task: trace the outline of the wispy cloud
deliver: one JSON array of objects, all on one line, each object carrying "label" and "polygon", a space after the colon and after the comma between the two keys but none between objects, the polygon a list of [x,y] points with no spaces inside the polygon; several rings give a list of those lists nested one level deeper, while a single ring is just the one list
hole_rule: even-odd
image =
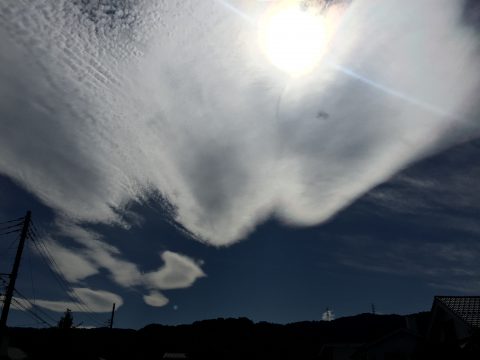
[{"label": "wispy cloud", "polygon": [[[153,193],[160,193],[173,207],[172,217],[199,239],[214,245],[228,245],[244,237],[260,222],[271,215],[297,225],[319,224],[403,167],[438,147],[453,143],[450,133],[460,137],[473,128],[469,116],[478,84],[477,40],[472,29],[461,24],[462,1],[430,0],[415,2],[357,0],[349,7],[324,64],[306,78],[289,80],[272,67],[257,48],[257,29],[212,1],[182,1],[171,7],[168,2],[140,1],[115,2],[44,0],[33,5],[26,0],[0,3],[0,119],[0,172],[14,179],[58,212],[74,220],[123,224],[126,204],[143,200]],[[89,254],[89,260],[117,270],[111,273],[116,282],[127,284],[136,281],[137,275],[132,267],[122,274],[122,264],[106,251],[96,258]],[[428,111],[418,103],[426,103],[439,111]],[[318,119],[319,110],[329,114],[328,119]],[[415,102],[393,95],[397,90]],[[328,65],[330,60],[349,71]]]},{"label": "wispy cloud", "polygon": [[72,282],[78,282],[78,281],[98,273],[98,268],[87,258],[76,252],[72,249],[69,249],[50,239],[46,240],[46,244],[52,254],[54,254],[55,260],[67,281]]},{"label": "wispy cloud", "polygon": [[15,297],[12,303],[12,307],[17,310],[32,309],[33,305],[37,306],[56,312],[63,312],[69,309],[79,312],[99,313],[110,312],[112,308],[112,303],[115,303],[117,308],[123,305],[123,300],[119,295],[103,290],[95,290],[83,287],[82,288],[76,287],[78,288],[72,288],[68,295],[72,298],[78,298],[82,299],[82,302],[74,302],[70,300],[53,300],[37,299],[31,300]]},{"label": "wispy cloud", "polygon": [[102,290],[93,290],[89,288],[74,288],[70,295],[80,297],[84,303],[80,303],[69,301],[48,300],[36,299],[34,304],[36,305],[55,312],[64,312],[67,308],[79,312],[92,312],[101,313],[110,312],[112,308],[112,304],[115,303],[117,308],[123,305],[123,301],[121,297],[113,293]]},{"label": "wispy cloud", "polygon": [[404,216],[404,221],[424,227],[444,228],[449,231],[457,232],[462,237],[474,235],[480,235],[480,226],[477,219],[477,215],[480,210],[480,186],[477,180],[480,176],[480,167],[475,159],[480,158],[480,145],[478,141],[471,141],[448,150],[439,155],[423,161],[403,171],[386,184],[379,187],[368,193],[364,198],[365,210],[372,211],[383,217],[403,215],[415,215],[413,216]]},{"label": "wispy cloud", "polygon": [[118,248],[106,243],[102,237],[97,233],[70,223],[59,222],[57,236],[68,237],[78,244],[74,247],[65,247],[50,238],[47,243],[51,253],[57,261],[58,266],[69,282],[79,282],[98,273],[101,268],[108,271],[113,282],[125,288],[136,288],[142,291],[149,291],[149,294],[144,296],[145,303],[155,306],[162,306],[167,304],[168,300],[164,295],[159,293],[158,290],[166,290],[186,288],[192,286],[197,279],[206,276],[200,266],[200,262],[194,260],[187,256],[170,251],[165,251],[159,254],[164,264],[156,270],[147,272],[142,272],[137,265],[125,259]]},{"label": "wispy cloud", "polygon": [[368,238],[369,237],[359,238],[352,237],[337,240],[344,244],[335,256],[344,265],[367,271],[379,272],[404,276],[414,276],[437,288],[452,290],[463,293],[473,293],[478,292],[479,286],[480,267],[477,260],[480,255],[480,245],[474,240],[465,239],[452,241],[441,241],[437,242],[417,240],[404,241],[398,240],[394,242],[390,241]]}]

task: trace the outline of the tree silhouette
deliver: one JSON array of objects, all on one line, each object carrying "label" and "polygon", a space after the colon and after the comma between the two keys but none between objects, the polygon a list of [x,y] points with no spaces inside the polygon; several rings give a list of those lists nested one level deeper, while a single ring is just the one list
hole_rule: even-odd
[{"label": "tree silhouette", "polygon": [[67,308],[67,309],[64,314],[60,319],[57,326],[61,329],[68,329],[72,328],[73,322],[73,318],[71,310]]}]

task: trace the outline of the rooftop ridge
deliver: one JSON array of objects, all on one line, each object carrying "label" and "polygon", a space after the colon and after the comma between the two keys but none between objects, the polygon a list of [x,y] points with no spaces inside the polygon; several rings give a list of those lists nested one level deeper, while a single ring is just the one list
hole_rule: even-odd
[{"label": "rooftop ridge", "polygon": [[451,311],[451,312],[470,326],[474,328],[480,328],[480,296],[435,296],[435,300],[439,301],[443,305]]}]

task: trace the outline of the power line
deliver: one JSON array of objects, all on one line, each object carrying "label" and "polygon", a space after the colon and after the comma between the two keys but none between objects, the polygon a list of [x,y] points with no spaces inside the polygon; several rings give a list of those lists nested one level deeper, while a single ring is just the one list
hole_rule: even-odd
[{"label": "power line", "polygon": [[[5,223],[20,222],[17,224],[3,226],[0,230],[3,231],[0,235],[6,235],[12,233],[21,231],[18,248],[15,256],[15,260],[11,274],[8,274],[9,277],[8,286],[6,281],[0,277],[0,279],[6,286],[6,290],[2,297],[3,307],[0,322],[0,336],[3,343],[10,306],[13,303],[18,309],[23,310],[35,319],[49,326],[53,325],[44,319],[43,316],[47,317],[54,320],[51,316],[41,309],[37,310],[43,314],[42,316],[33,310],[37,308],[36,304],[34,304],[16,289],[15,288],[15,283],[16,281],[24,247],[25,241],[29,238],[35,243],[33,234],[34,234],[33,230],[29,232],[31,223],[31,211],[27,211],[26,216],[19,222],[20,219],[10,220]],[[56,266],[55,262],[45,245],[39,239],[39,241],[44,247],[45,254],[50,255],[50,263]],[[23,301],[19,301],[13,294],[18,294]],[[30,270],[32,286],[33,290],[33,277],[30,265]],[[12,246],[14,242],[12,242],[7,250]],[[2,357],[3,355],[3,347],[2,349]]]},{"label": "power line", "polygon": [[[31,307],[28,307],[17,299],[18,298],[13,297],[12,300],[17,308],[25,312],[32,318],[38,321],[34,324],[42,323],[51,327],[55,327],[51,323],[46,320],[40,315],[33,310],[33,308],[36,308],[38,312],[42,313],[46,317],[53,321],[55,324],[56,320],[44,311],[34,304],[22,294],[17,290],[15,288],[14,292],[19,296],[19,298],[27,302]],[[1,301],[4,302],[4,294],[0,294],[3,297]]]},{"label": "power line", "polygon": [[14,225],[10,225],[2,228],[0,228],[0,232],[2,230],[5,230],[13,228],[19,227],[24,224],[20,223],[22,222],[19,223]]},{"label": "power line", "polygon": [[[35,305],[36,300],[35,289],[33,278],[32,264],[31,259],[31,251],[28,251],[27,254],[30,279],[31,286],[33,298],[33,302]],[[27,247],[27,250],[29,250],[29,247]]]},{"label": "power line", "polygon": [[7,231],[9,232],[0,233],[0,235],[7,235],[13,233],[17,233],[22,229],[15,229],[17,230]]},{"label": "power line", "polygon": [[19,218],[10,220],[2,222],[0,222],[0,225],[6,224],[14,222],[20,221],[25,219],[25,217],[21,217]]},{"label": "power line", "polygon": [[15,307],[16,306],[23,310],[33,318],[50,327],[54,327],[55,326],[51,324],[33,311],[27,307],[19,301],[14,298],[11,300],[15,303]]},{"label": "power line", "polygon": [[[53,256],[44,240],[47,236],[46,232],[35,225],[31,219],[29,211],[26,217],[10,220],[0,223],[0,225],[6,225],[0,229],[0,235],[5,235],[18,232],[23,229],[22,236],[32,241],[40,256],[52,274],[55,280],[61,288],[71,300],[73,305],[83,314],[88,317],[91,321],[98,326],[104,326],[104,322],[100,321],[97,317],[93,316],[94,311],[81,299],[66,279],[60,267]],[[37,312],[41,312],[43,316],[55,321],[49,314],[42,310],[35,304],[15,289],[10,285],[13,289],[9,289],[10,293],[16,292],[24,302],[20,302],[10,295],[4,297],[4,302],[14,301],[17,306],[25,311],[36,319],[45,324],[52,326],[48,321],[46,321],[37,313],[32,309],[37,309]],[[30,279],[32,287],[32,291],[34,292],[32,269],[30,261]],[[9,246],[7,250],[9,250],[17,239],[15,239]],[[40,233],[45,236],[39,236]],[[29,308],[26,304],[30,304]],[[10,276],[12,274],[5,274]]]},{"label": "power line", "polygon": [[[31,211],[27,211],[27,212],[22,224],[22,228],[18,247],[16,253],[15,258],[10,277],[6,291],[4,299],[4,304],[2,310],[0,321],[0,337],[2,342],[6,340],[6,335],[7,321],[14,290],[22,255],[22,253],[27,236],[28,229],[30,225],[31,215]],[[2,356],[4,355],[3,353],[4,349],[2,349]]]},{"label": "power line", "polygon": [[67,281],[64,277],[59,267],[49,252],[48,249],[44,243],[40,242],[40,246],[35,240],[34,243],[42,256],[42,258],[53,274],[54,278],[61,288],[62,288],[73,303],[73,305],[77,307],[80,312],[85,313],[92,321],[98,325],[102,325],[103,323],[95,317],[89,314],[93,312],[83,301],[76,293],[74,289],[69,285]]},{"label": "power line", "polygon": [[80,312],[84,313],[87,316],[95,323],[99,326],[103,325],[102,321],[90,314],[95,312],[78,296],[74,289],[70,286],[68,282],[65,278],[60,268],[56,262],[42,238],[29,233],[29,237],[32,241],[40,254],[42,259],[50,270],[54,278],[61,288],[65,291],[67,295]]},{"label": "power line", "polygon": [[44,316],[48,318],[54,322],[54,324],[57,320],[55,319],[50,315],[42,309],[37,305],[31,302],[31,300],[17,290],[15,288],[15,293],[23,300],[29,303],[31,307],[31,309],[35,308],[37,312],[41,313]]},{"label": "power line", "polygon": [[32,232],[34,235],[39,237],[38,235],[39,231],[34,222],[32,220],[32,225],[29,229],[31,233]]},{"label": "power line", "polygon": [[[11,242],[5,250],[4,249],[5,253],[6,253],[12,249],[15,242],[16,242],[20,239],[16,238],[15,239],[11,241]],[[1,254],[2,257],[5,254]]]},{"label": "power line", "polygon": [[[0,223],[0,225],[7,225],[0,228],[0,235],[7,235],[13,233],[19,232],[21,229],[23,225],[24,221],[25,218],[21,217],[23,218],[8,221]],[[16,224],[10,225],[13,222],[17,222]],[[9,230],[12,229],[14,230]]]}]

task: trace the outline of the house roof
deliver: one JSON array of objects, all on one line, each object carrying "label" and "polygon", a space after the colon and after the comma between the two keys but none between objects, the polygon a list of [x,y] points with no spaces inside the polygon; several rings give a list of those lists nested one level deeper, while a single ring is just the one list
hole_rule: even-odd
[{"label": "house roof", "polygon": [[480,328],[480,296],[436,296],[435,299],[444,305],[456,315],[469,325],[474,328]]}]

